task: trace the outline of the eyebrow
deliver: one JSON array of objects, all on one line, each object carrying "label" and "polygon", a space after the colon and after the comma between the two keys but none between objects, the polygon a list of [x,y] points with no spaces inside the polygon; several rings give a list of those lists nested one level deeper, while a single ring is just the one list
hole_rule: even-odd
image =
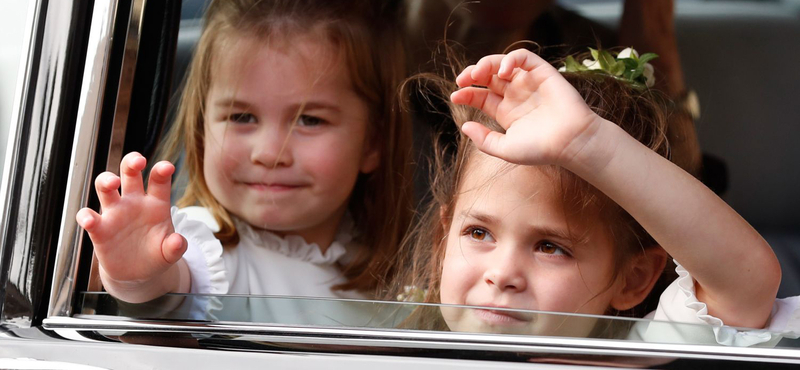
[{"label": "eyebrow", "polygon": [[[305,110],[313,110],[320,109],[329,110],[340,114],[342,110],[338,105],[317,101],[312,101],[310,102],[300,103],[289,106],[289,110],[298,111],[302,108]],[[213,102],[214,106],[225,108],[230,108],[249,109],[253,104],[243,101],[230,98],[224,98]]]},{"label": "eyebrow", "polygon": [[224,98],[219,100],[215,100],[212,105],[219,107],[226,108],[239,108],[244,109],[251,108],[252,104],[242,101],[229,98]]},{"label": "eyebrow", "polygon": [[[543,226],[531,225],[527,225],[527,229],[535,232],[535,233],[544,237],[553,237],[575,242],[575,238],[566,231],[561,229]],[[470,218],[475,219],[483,223],[490,225],[496,225],[502,222],[501,219],[484,213],[467,210],[460,213],[460,219],[464,220]]]},{"label": "eyebrow", "polygon": [[321,109],[328,110],[332,111],[336,113],[342,113],[340,106],[323,102],[317,101],[304,102],[306,103],[295,104],[291,106],[292,109],[298,111],[302,108],[305,110],[312,110]]}]

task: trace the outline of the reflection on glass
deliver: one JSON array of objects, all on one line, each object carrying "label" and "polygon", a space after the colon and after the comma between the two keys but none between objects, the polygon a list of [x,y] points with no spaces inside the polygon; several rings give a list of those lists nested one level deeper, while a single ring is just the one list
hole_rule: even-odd
[{"label": "reflection on glass", "polygon": [[[657,343],[714,344],[715,329],[710,326],[618,317],[573,314],[493,308],[399,302],[270,296],[202,295],[169,295],[147,303],[134,305],[118,301],[106,293],[88,292],[82,293],[83,309],[82,314],[123,316],[138,319],[168,319],[185,321],[254,323],[267,325],[439,331],[455,331],[473,333],[606,339],[621,339]],[[773,347],[780,337],[768,332],[749,330],[752,335],[772,336],[776,339],[763,344]],[[783,337],[777,347],[799,347],[800,341]],[[455,327],[449,327],[444,323],[443,315],[459,319],[447,321]],[[177,309],[167,310],[163,308],[176,305]]]},{"label": "reflection on glass", "polygon": [[25,30],[29,27],[25,24],[28,19],[27,14],[29,6],[27,1],[4,2],[3,10],[0,14],[0,30],[4,36],[0,41],[0,170],[4,160],[9,129],[12,124],[12,112],[15,92],[19,71],[18,67],[25,47],[23,38]]}]

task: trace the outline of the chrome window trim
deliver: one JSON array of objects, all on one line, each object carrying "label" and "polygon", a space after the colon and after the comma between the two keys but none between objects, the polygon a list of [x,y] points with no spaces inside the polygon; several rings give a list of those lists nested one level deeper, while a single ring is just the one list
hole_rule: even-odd
[{"label": "chrome window trim", "polygon": [[86,60],[83,77],[78,110],[78,120],[72,148],[65,203],[63,210],[55,260],[55,264],[48,311],[48,316],[71,314],[79,254],[83,235],[75,219],[75,213],[87,203],[100,118],[108,69],[108,64],[118,2],[114,0],[97,0],[94,4],[87,51],[87,55],[95,55],[92,60]]},{"label": "chrome window trim", "polygon": [[106,168],[107,171],[118,173],[124,144],[127,126],[136,67],[142,30],[142,21],[147,0],[133,0],[131,4],[131,11],[125,40],[125,44],[115,110]]},{"label": "chrome window trim", "polygon": [[[28,5],[25,23],[27,27],[23,34],[21,59],[18,69],[17,85],[15,89],[10,122],[12,124],[9,128],[6,146],[6,152],[2,170],[2,176],[0,182],[0,198],[2,202],[0,206],[0,214],[5,215],[7,205],[9,201],[9,192],[11,185],[12,168],[15,168],[19,160],[20,143],[18,138],[23,122],[22,114],[24,105],[26,104],[32,76],[32,72],[35,29],[39,22],[39,18],[43,0],[31,0]],[[4,216],[0,221],[0,230],[7,230],[9,217]],[[0,238],[0,246],[5,246],[5,233],[1,233]]]},{"label": "chrome window trim", "polygon": [[[119,6],[118,0],[105,0],[94,3],[87,55],[94,53],[94,59],[86,62],[81,90],[77,125],[73,142],[65,204],[62,215],[48,312],[48,316],[62,315],[67,316],[71,315],[80,253],[80,247],[83,243],[83,233],[74,218],[79,209],[86,206],[92,182],[93,166],[104,97],[104,90],[107,80],[110,54]],[[108,155],[107,170],[117,172],[122,153],[130,103],[130,99],[142,30],[142,21],[146,0],[133,0],[130,5],[131,11],[126,30],[125,45],[115,108],[111,140]]]},{"label": "chrome window trim", "polygon": [[648,358],[655,357],[669,359],[711,359],[735,361],[749,361],[800,364],[800,351],[792,349],[734,347],[706,345],[654,343],[618,340],[556,337],[547,337],[449,332],[441,332],[377,329],[316,327],[231,323],[196,323],[135,320],[119,317],[104,317],[87,315],[79,317],[52,317],[44,320],[43,325],[48,330],[105,331],[118,333],[135,332],[212,334],[242,336],[254,336],[253,341],[312,345],[324,352],[324,346],[331,346],[330,350],[342,351],[342,345],[368,352],[372,349],[387,348],[435,350],[449,350],[538,355],[549,354],[554,356],[565,355],[614,356]]}]

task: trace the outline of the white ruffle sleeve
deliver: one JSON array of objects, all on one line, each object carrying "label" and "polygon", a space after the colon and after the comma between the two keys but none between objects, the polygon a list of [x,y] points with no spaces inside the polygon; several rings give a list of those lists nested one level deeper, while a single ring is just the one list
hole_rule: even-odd
[{"label": "white ruffle sleeve", "polygon": [[[800,333],[800,296],[776,300],[768,323],[764,329],[737,328],[725,325],[722,320],[709,314],[707,304],[696,299],[695,282],[687,270],[675,260],[678,277],[661,295],[657,309],[645,317],[656,321],[636,323],[628,339],[640,340],[650,342],[704,344],[718,344],[743,347],[756,346],[772,347],[782,338],[797,338]],[[683,324],[698,324],[696,325],[680,325]]]},{"label": "white ruffle sleeve", "polygon": [[190,294],[227,294],[229,289],[229,284],[226,274],[224,261],[222,257],[223,248],[219,240],[213,234],[219,229],[213,217],[205,208],[197,207],[190,207],[179,209],[172,207],[171,212],[175,231],[185,237],[188,243],[188,248],[183,257],[189,268],[192,277]]}]

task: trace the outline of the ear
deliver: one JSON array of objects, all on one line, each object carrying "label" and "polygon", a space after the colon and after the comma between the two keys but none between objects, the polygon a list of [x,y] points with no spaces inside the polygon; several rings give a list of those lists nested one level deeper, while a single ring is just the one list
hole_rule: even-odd
[{"label": "ear", "polygon": [[621,276],[619,278],[622,285],[619,290],[610,302],[612,307],[617,310],[622,311],[630,309],[642,302],[646,298],[661,275],[666,264],[667,260],[667,254],[661,247],[658,246],[646,249],[631,260]]},{"label": "ear", "polygon": [[374,148],[365,148],[365,151],[362,157],[360,169],[360,173],[368,174],[376,170],[380,164],[380,153],[378,149]]}]

